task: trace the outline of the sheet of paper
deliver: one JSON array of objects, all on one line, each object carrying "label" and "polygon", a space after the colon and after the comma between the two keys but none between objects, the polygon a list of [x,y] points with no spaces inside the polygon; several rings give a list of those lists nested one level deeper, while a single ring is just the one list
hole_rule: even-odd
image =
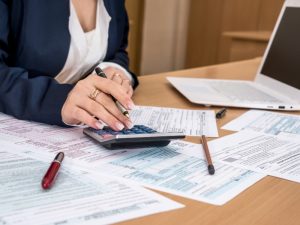
[{"label": "sheet of paper", "polygon": [[[78,128],[62,128],[55,126],[51,126],[43,124],[19,120],[4,114],[0,114],[0,135],[2,139],[14,144],[26,147],[33,147],[37,150],[55,153],[62,151],[69,157],[86,163],[98,165],[101,161],[110,159],[117,155],[124,153],[129,150],[125,149],[118,151],[111,151],[104,148],[82,133],[82,129]],[[210,113],[209,119],[210,117],[215,125],[214,115]],[[200,117],[199,111],[195,111],[195,115]],[[212,126],[216,128],[216,125]]]},{"label": "sheet of paper", "polygon": [[266,111],[251,110],[247,112],[238,118],[225,125],[222,129],[231,130],[233,131],[248,130],[266,133],[267,134],[282,136],[293,138],[300,138],[300,116],[286,114]]},{"label": "sheet of paper", "polygon": [[0,113],[0,139],[9,143],[13,143],[15,146],[19,146],[31,148],[42,153],[48,152],[51,153],[56,153],[63,151],[67,157],[84,162],[97,165],[102,159],[107,159],[116,155],[126,151],[127,150],[115,151],[109,151],[102,147],[90,138],[84,135],[81,128],[64,128],[37,123],[19,120],[12,117]]},{"label": "sheet of paper", "polygon": [[203,134],[209,137],[218,137],[218,131],[216,123],[215,114],[214,110],[191,110],[171,108],[154,107],[146,106],[137,106],[134,110],[130,112],[131,120],[136,124],[141,124],[146,125],[158,131],[163,132],[176,132],[181,131],[190,136],[200,136]]},{"label": "sheet of paper", "polygon": [[[49,153],[56,153],[59,151],[64,151],[67,157],[75,161],[85,168],[101,173],[108,171],[113,175],[153,188],[185,197],[218,205],[222,205],[259,180],[264,176],[247,170],[237,168],[223,164],[215,164],[217,171],[227,171],[224,173],[217,172],[214,176],[208,175],[206,162],[203,158],[201,146],[190,143],[179,141],[173,142],[169,147],[163,148],[135,149],[137,150],[127,149],[119,151],[111,151],[100,147],[97,143],[82,135],[82,131],[78,129],[63,129],[35,123],[29,123],[22,121],[17,121],[12,118],[6,118],[6,120],[14,120],[7,122],[0,116],[0,136],[1,140],[6,139],[9,144],[15,146],[22,146],[22,148],[42,154]],[[189,155],[199,149],[201,154]],[[18,125],[12,126],[8,125],[14,123]]]},{"label": "sheet of paper", "polygon": [[43,175],[50,164],[22,155],[4,151],[0,151],[0,224],[12,224],[16,225],[39,224],[109,224],[152,214],[179,208],[184,206],[148,190],[124,183],[117,180],[99,174],[95,176],[84,172],[65,169],[65,166],[60,170],[54,186],[49,190],[45,191],[41,189],[40,184]]},{"label": "sheet of paper", "polygon": [[[218,205],[224,204],[255,183],[265,176],[248,170],[236,168],[222,163],[215,162],[216,173],[212,176],[208,174],[207,167],[207,162],[201,156],[197,157],[185,154],[179,152],[186,142],[176,141],[168,147],[160,148],[153,148],[137,151],[127,152],[103,163],[94,168],[95,171],[110,171],[110,174],[122,178],[134,181],[147,187],[181,196],[192,199]],[[201,148],[201,145],[190,144],[187,144],[186,152],[196,148]]]},{"label": "sheet of paper", "polygon": [[247,169],[258,172],[297,182],[300,182],[300,140],[294,140],[284,137],[282,137],[250,131],[242,131],[235,134],[231,135],[209,142],[209,145],[214,159],[219,160],[226,164],[241,168]]}]

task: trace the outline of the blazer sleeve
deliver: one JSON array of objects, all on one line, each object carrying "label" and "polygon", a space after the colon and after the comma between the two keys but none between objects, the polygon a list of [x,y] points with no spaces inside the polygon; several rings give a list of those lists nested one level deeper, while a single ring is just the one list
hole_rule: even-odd
[{"label": "blazer sleeve", "polygon": [[137,77],[134,73],[130,71],[129,66],[129,59],[127,50],[126,50],[128,46],[129,23],[127,12],[125,7],[125,3],[123,0],[122,6],[120,11],[121,16],[120,20],[121,18],[124,22],[124,26],[121,27],[121,36],[120,34],[121,38],[122,36],[121,43],[118,49],[115,53],[113,57],[105,61],[110,62],[112,62],[117,64],[121,66],[128,71],[131,75],[133,79],[133,88],[135,88],[137,87],[139,83]]},{"label": "blazer sleeve", "polygon": [[64,126],[61,116],[61,109],[72,87],[71,85],[63,85],[58,83],[52,78],[42,74],[33,78],[28,71],[23,68],[9,66],[10,49],[9,42],[9,17],[8,0],[0,0],[0,78],[0,111],[6,114],[11,115],[19,119],[29,120],[56,125]]}]

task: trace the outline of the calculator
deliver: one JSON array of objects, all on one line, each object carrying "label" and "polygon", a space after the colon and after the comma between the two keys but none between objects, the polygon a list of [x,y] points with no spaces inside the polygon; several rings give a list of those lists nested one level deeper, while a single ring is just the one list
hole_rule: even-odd
[{"label": "calculator", "polygon": [[130,129],[124,129],[121,131],[115,131],[108,127],[104,127],[103,129],[99,130],[92,128],[84,128],[83,133],[99,142],[103,147],[110,149],[130,148],[141,147],[151,147],[153,146],[160,147],[168,145],[172,139],[181,139],[186,137],[183,133],[162,133],[144,125],[136,125]]}]

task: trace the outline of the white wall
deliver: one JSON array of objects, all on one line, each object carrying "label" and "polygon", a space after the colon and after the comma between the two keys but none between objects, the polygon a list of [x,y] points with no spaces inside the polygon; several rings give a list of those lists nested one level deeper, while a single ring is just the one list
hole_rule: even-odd
[{"label": "white wall", "polygon": [[186,43],[189,8],[189,0],[145,0],[145,4],[143,32],[142,46],[141,63],[141,74],[143,75],[176,70],[184,68]]}]

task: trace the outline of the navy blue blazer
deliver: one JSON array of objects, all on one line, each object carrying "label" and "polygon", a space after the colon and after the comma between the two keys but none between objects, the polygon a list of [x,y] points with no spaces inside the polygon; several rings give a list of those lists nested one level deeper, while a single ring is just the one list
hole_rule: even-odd
[{"label": "navy blue blazer", "polygon": [[[61,109],[69,93],[73,86],[68,84],[59,84],[53,79],[63,68],[67,58],[71,39],[68,26],[70,13],[69,0],[0,0],[0,111],[20,119],[30,120],[45,123],[64,126],[61,116]],[[126,51],[128,31],[128,19],[124,4],[124,0],[104,0],[104,4],[111,18],[109,29],[108,50],[104,61],[113,62],[122,66],[128,70],[128,56]],[[135,86],[139,83],[133,73],[134,82]]]}]

